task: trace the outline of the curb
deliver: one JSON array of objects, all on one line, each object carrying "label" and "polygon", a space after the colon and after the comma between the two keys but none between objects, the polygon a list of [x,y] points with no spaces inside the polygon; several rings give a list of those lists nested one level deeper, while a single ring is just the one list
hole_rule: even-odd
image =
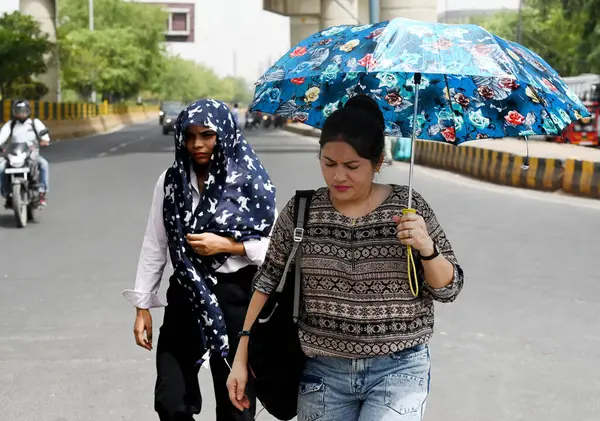
[{"label": "curb", "polygon": [[320,130],[309,127],[308,126],[304,127],[298,127],[288,125],[284,125],[284,129],[287,131],[297,134],[305,136],[317,137],[317,139],[320,135]]},{"label": "curb", "polygon": [[567,159],[564,164],[564,175],[562,181],[562,188],[564,191],[575,195],[596,198],[600,198],[600,163],[596,162],[572,159]]},{"label": "curb", "polygon": [[546,191],[556,191],[562,188],[563,166],[562,160],[549,158],[529,158],[529,170],[522,170],[523,157],[515,154],[469,146],[462,146],[458,147],[440,142],[422,141],[418,140],[416,147],[416,160],[419,164],[463,174],[497,184]]},{"label": "curb", "polygon": [[[600,162],[572,159],[543,158],[529,157],[529,170],[522,170],[523,156],[505,152],[470,146],[456,146],[439,142],[417,140],[415,155],[417,165],[427,166],[470,176],[474,178],[497,184],[542,191],[555,192],[560,190],[575,195],[593,198],[600,198]],[[296,127],[288,125],[285,130],[304,136],[319,137],[320,130],[309,127]]]}]

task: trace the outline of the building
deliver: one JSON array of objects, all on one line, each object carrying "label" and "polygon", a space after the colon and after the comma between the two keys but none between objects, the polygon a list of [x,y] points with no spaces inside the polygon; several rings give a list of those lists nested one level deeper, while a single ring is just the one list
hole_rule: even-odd
[{"label": "building", "polygon": [[283,55],[289,47],[288,31],[289,19],[263,11],[261,0],[136,0],[140,2],[155,4],[164,8],[169,14],[166,35],[166,46],[169,53],[204,65],[211,69],[220,77],[232,76],[241,77],[252,83],[267,69],[271,62]]}]

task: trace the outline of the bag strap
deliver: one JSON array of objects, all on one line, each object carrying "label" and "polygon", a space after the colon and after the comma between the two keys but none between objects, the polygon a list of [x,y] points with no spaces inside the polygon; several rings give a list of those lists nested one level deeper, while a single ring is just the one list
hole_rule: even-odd
[{"label": "bag strap", "polygon": [[296,191],[294,207],[294,211],[295,227],[293,235],[293,246],[286,263],[282,277],[276,291],[280,293],[283,291],[292,262],[295,262],[295,278],[294,291],[293,314],[294,323],[296,323],[298,318],[299,312],[301,281],[301,250],[300,246],[303,240],[305,223],[308,218],[310,207],[310,203],[314,194],[314,190],[301,190]]},{"label": "bag strap", "polygon": [[292,316],[294,324],[297,323],[299,315],[301,288],[301,273],[302,253],[300,245],[302,241],[304,233],[304,229],[309,216],[310,206],[314,192],[314,190],[308,190],[304,191],[297,191],[296,196],[298,203],[298,208],[296,212],[296,227],[294,233],[294,243],[299,245],[296,254],[295,269],[293,309]]}]

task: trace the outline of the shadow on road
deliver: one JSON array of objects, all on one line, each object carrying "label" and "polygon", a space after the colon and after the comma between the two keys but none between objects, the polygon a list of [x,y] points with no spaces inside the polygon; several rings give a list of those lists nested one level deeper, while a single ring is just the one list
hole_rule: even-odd
[{"label": "shadow on road", "polygon": [[9,211],[2,210],[0,214],[0,228],[8,228],[17,229],[14,213],[9,213]]}]

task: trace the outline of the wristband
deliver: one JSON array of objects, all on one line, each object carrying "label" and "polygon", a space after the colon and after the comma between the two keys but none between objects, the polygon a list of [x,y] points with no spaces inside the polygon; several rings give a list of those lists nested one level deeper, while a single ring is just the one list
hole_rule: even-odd
[{"label": "wristband", "polygon": [[250,336],[250,331],[244,330],[243,330],[238,333],[238,338],[240,338],[246,336]]}]

